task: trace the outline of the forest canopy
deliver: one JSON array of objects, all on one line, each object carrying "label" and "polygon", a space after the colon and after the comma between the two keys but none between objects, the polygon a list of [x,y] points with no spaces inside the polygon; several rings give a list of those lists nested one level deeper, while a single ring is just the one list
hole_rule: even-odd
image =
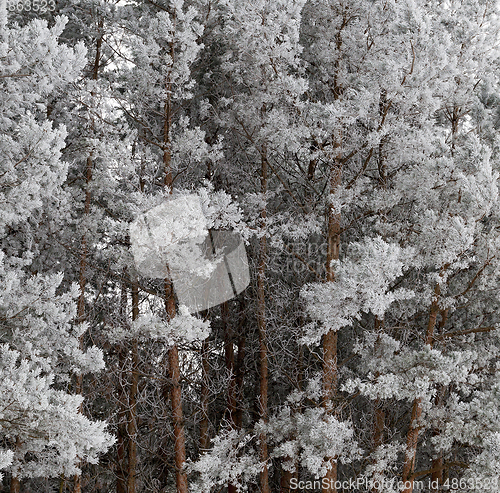
[{"label": "forest canopy", "polygon": [[1,491],[95,493],[337,492],[498,491],[500,478],[500,198],[500,31],[499,4],[487,0],[6,0],[0,3],[0,447]]}]

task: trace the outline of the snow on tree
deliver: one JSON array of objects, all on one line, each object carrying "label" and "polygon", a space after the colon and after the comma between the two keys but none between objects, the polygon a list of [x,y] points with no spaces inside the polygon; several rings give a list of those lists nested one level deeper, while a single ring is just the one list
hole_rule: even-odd
[{"label": "snow on tree", "polygon": [[15,482],[21,477],[42,476],[51,477],[78,472],[81,459],[96,462],[99,454],[106,452],[113,442],[104,422],[90,420],[81,413],[81,398],[67,393],[64,388],[72,373],[100,372],[104,366],[102,351],[96,347],[81,351],[79,339],[86,327],[76,324],[75,289],[60,291],[63,274],[37,273],[31,269],[37,253],[32,243],[37,219],[50,214],[53,199],[59,197],[64,201],[61,187],[67,174],[68,164],[61,159],[61,150],[65,144],[66,131],[62,125],[56,128],[46,119],[47,99],[52,92],[63,88],[78,76],[85,63],[85,50],[81,44],[72,49],[58,42],[67,20],[61,16],[50,29],[43,20],[35,20],[23,27],[2,27],[1,56],[2,114],[0,146],[2,155],[0,162],[0,202],[2,210],[0,222],[0,242],[2,246],[0,257],[0,320],[2,349],[0,377],[2,407],[0,432],[4,446],[2,463]]},{"label": "snow on tree", "polygon": [[[70,23],[53,13],[15,12],[0,20],[0,244],[1,400],[1,465],[14,493],[22,476],[65,474],[58,486],[28,478],[23,485],[39,492],[60,487],[82,467],[72,490],[127,492],[154,491],[289,491],[293,480],[364,478],[375,482],[364,490],[412,493],[412,479],[430,480],[439,490],[482,491],[499,476],[498,287],[500,280],[499,198],[498,17],[496,2],[488,0],[413,1],[313,0],[98,2],[63,1],[57,4]],[[101,421],[110,417],[118,442],[108,453],[109,463],[89,465],[113,442]],[[85,416],[79,410],[83,399],[66,391],[77,375],[94,374],[83,381]],[[242,287],[225,272],[233,254],[243,263]],[[203,284],[203,304],[189,298],[194,283]],[[225,281],[215,289],[211,283],[221,270]],[[231,248],[216,249],[230,236]],[[331,484],[322,493],[339,490]]]}]

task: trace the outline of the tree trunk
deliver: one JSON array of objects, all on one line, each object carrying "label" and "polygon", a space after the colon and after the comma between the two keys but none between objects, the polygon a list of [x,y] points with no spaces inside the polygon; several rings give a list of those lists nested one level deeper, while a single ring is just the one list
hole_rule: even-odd
[{"label": "tree trunk", "polygon": [[[335,397],[337,393],[338,383],[337,352],[337,333],[333,331],[329,331],[323,338],[323,405],[328,412],[333,411],[333,406],[332,401]],[[331,468],[328,469],[324,477],[326,484],[322,483],[322,493],[336,493],[335,483],[337,480],[337,465],[336,458],[330,457],[325,458],[330,462]]]},{"label": "tree trunk", "polygon": [[[116,485],[116,493],[127,493],[126,488],[126,468],[125,464],[126,458],[126,447],[127,433],[125,421],[126,421],[126,398],[124,390],[124,383],[119,380],[120,390],[119,388],[120,396],[120,408],[118,415],[117,440],[116,474],[117,478]],[[119,355],[119,365],[120,363],[119,371],[121,372],[125,364],[124,349],[122,348]]]},{"label": "tree trunk", "polygon": [[[235,429],[241,429],[243,422],[243,387],[244,367],[245,345],[246,339],[244,333],[240,332],[238,339],[238,351],[236,360],[235,381],[235,390],[237,397],[237,403],[235,414]],[[240,325],[242,328],[245,316],[243,313],[243,321]]]},{"label": "tree trunk", "polygon": [[[79,282],[80,292],[77,305],[77,315],[78,323],[80,324],[84,322],[86,318],[85,307],[85,291],[87,280],[86,270],[87,264],[87,258],[88,252],[86,236],[84,232],[81,243]],[[92,153],[87,159],[86,168],[86,185],[85,196],[84,217],[88,217],[90,210],[90,205],[91,195],[89,187],[92,179],[92,166],[93,168]],[[75,378],[75,394],[83,394],[83,376],[79,373]],[[75,475],[74,480],[73,493],[81,493],[81,479],[80,475]],[[80,347],[83,351],[83,334],[80,338]],[[84,412],[81,404],[80,406],[80,412]]]},{"label": "tree trunk", "polygon": [[[16,476],[12,475],[11,478],[9,492],[12,493],[19,493],[20,491],[20,479]],[[21,441],[19,437],[16,437],[16,441],[15,446],[16,449],[19,449],[21,445]],[[1,483],[0,486],[1,488]]]},{"label": "tree trunk", "polygon": [[297,471],[291,472],[286,470],[282,470],[280,482],[280,493],[289,493],[292,491],[291,487],[291,483],[292,479],[294,479],[298,480],[298,476]]},{"label": "tree trunk", "polygon": [[[116,488],[116,493],[127,493],[126,488],[126,467],[125,463],[126,459],[127,439],[126,418],[127,407],[126,384],[124,377],[126,373],[127,363],[126,348],[123,343],[118,350],[118,381],[117,381],[119,397],[119,410],[118,415],[117,438],[116,477],[117,475]],[[120,316],[121,322],[126,329],[127,325],[127,282],[123,280],[121,284],[120,307]],[[123,272],[124,279],[126,275],[126,268]]]},{"label": "tree trunk", "polygon": [[[85,312],[85,291],[87,280],[86,271],[88,250],[86,234],[84,232],[81,243],[79,281],[80,289],[80,294],[78,300],[77,311],[78,323],[83,323],[86,317]],[[92,152],[90,152],[86,162],[86,183],[85,194],[84,217],[88,217],[90,213],[91,194],[90,189],[90,184],[92,180],[93,160]],[[93,68],[92,75],[93,80],[97,80],[100,63],[102,43],[102,36],[103,22],[101,19],[98,24],[98,36],[96,40],[96,51]],[[83,379],[82,375],[76,375],[75,391],[78,395],[83,393]],[[81,493],[81,477],[75,474],[74,481],[73,493]],[[80,339],[81,348],[83,349],[83,335]],[[92,128],[95,126],[92,120]]]},{"label": "tree trunk", "polygon": [[11,479],[9,492],[12,493],[19,493],[20,491],[20,482],[19,478],[13,476]]},{"label": "tree trunk", "polygon": [[[337,345],[338,339],[337,332],[329,331],[323,338],[323,405],[328,413],[332,412],[334,406],[333,401],[337,395],[338,383],[337,350]],[[328,213],[327,246],[326,279],[327,282],[334,282],[334,270],[331,261],[339,259],[340,243],[340,229],[341,217],[339,213],[333,209],[333,205],[328,204]],[[331,196],[341,184],[342,171],[341,154],[338,150],[330,170],[330,181],[329,192]],[[337,465],[336,458],[328,457],[327,460],[330,461],[331,467],[325,475],[326,483],[322,489],[322,493],[336,493],[335,483],[337,480]],[[340,146],[340,139],[336,139],[333,146],[338,149]]]},{"label": "tree trunk", "polygon": [[[431,484],[437,484],[437,488],[433,489],[433,491],[438,491],[443,482],[443,466],[444,462],[442,452],[440,452],[436,458],[432,462],[431,469],[434,471],[431,476]],[[442,385],[440,385],[437,390],[435,400],[435,404],[438,408],[442,407],[444,399],[446,388]],[[441,319],[439,323],[439,333],[441,333],[446,323],[448,315],[448,309],[444,309],[446,310],[441,311]],[[440,435],[440,430],[437,428],[433,430],[433,435],[436,436]]]},{"label": "tree trunk", "polygon": [[380,399],[376,399],[374,406],[374,421],[373,444],[375,449],[382,444],[384,435],[385,419],[385,411],[381,402]]},{"label": "tree trunk", "polygon": [[127,440],[126,417],[126,411],[127,405],[125,391],[125,384],[120,377],[126,364],[125,349],[121,347],[119,354],[119,366],[118,371],[120,372],[119,383],[118,381],[120,397],[119,400],[120,409],[118,413],[117,440],[116,474],[117,478],[116,485],[116,493],[127,493],[126,488],[126,450]]},{"label": "tree trunk", "polygon": [[[138,349],[138,343],[136,339],[131,342],[131,360],[132,365],[131,372],[131,379],[128,403],[128,421],[127,425],[128,439],[128,460],[127,483],[127,493],[136,493],[137,445],[137,398],[139,377],[138,368],[139,364]],[[139,316],[139,290],[137,281],[132,282],[132,320],[137,320]]]},{"label": "tree trunk", "polygon": [[[267,254],[266,222],[267,214],[266,202],[267,184],[267,152],[265,146],[262,146],[261,155],[261,190],[263,205],[261,211],[261,235],[259,249],[259,258],[257,278],[257,316],[259,339],[260,384],[259,401],[259,416],[262,421],[267,422],[268,418],[268,365],[267,342],[266,311],[265,288],[265,281]],[[260,459],[264,464],[264,468],[260,475],[260,485],[261,493],[270,493],[268,469],[267,464],[268,457],[267,440],[265,434],[260,434],[259,439],[260,444],[259,449]]]},{"label": "tree trunk", "polygon": [[382,444],[384,439],[385,415],[385,411],[383,406],[383,402],[377,398],[374,403],[373,407],[374,407],[373,437],[373,446],[374,450]]},{"label": "tree trunk", "polygon": [[209,436],[208,431],[209,423],[208,414],[209,392],[209,362],[208,358],[209,344],[207,338],[202,342],[201,355],[202,368],[201,397],[200,395],[201,403],[201,410],[202,416],[200,424],[200,452],[202,453],[208,449],[209,445]]},{"label": "tree trunk", "polygon": [[[186,460],[185,443],[185,436],[183,419],[181,381],[180,372],[178,347],[175,344],[168,352],[168,376],[170,383],[170,397],[172,412],[172,418],[174,434],[174,457],[177,493],[188,493],[188,488],[187,477],[184,471],[184,465]],[[172,85],[171,80],[167,78],[165,86],[167,94],[164,109],[163,148],[164,182],[164,186],[171,194],[172,190],[173,180],[171,166],[171,136],[170,134],[172,122],[172,103],[171,99]],[[168,319],[172,320],[176,313],[174,292],[171,280],[167,278],[164,281],[164,297],[165,307]],[[173,41],[170,45],[170,55],[173,64],[175,54]]]},{"label": "tree trunk", "polygon": [[[229,379],[227,395],[227,412],[229,424],[231,427],[235,427],[235,421],[236,417],[235,412],[236,403],[235,398],[235,385],[234,368],[235,364],[234,360],[233,337],[231,325],[229,319],[229,306],[227,302],[223,302],[221,306],[222,319],[224,330],[224,342],[225,364]],[[236,493],[238,488],[233,484],[228,484],[228,493]]]},{"label": "tree trunk", "polygon": [[[377,398],[373,404],[373,440],[372,438],[373,445],[372,450],[374,451],[382,444],[384,439],[385,417],[385,411],[383,402],[381,399]],[[374,329],[380,334],[384,327],[384,318],[375,317]],[[374,347],[376,353],[380,346],[380,335],[376,341]],[[372,493],[378,493],[378,488],[373,488]],[[382,470],[375,471],[380,474],[383,474],[383,468]],[[379,372],[376,373],[376,379],[380,376]],[[376,459],[374,462],[375,466],[377,465]]]},{"label": "tree trunk", "polygon": [[229,306],[227,302],[223,302],[221,306],[222,319],[224,330],[224,342],[225,364],[229,379],[227,395],[227,410],[228,420],[231,426],[234,426],[235,414],[235,397],[234,393],[235,389],[234,368],[235,365],[234,360],[233,337],[232,329],[229,320]]},{"label": "tree trunk", "polygon": [[171,385],[170,392],[170,397],[172,409],[172,416],[174,436],[174,453],[175,457],[174,461],[175,467],[177,493],[187,493],[188,489],[187,476],[184,470],[184,465],[186,460],[185,445],[185,438],[182,407],[182,398],[180,378],[179,353],[177,345],[175,345],[168,351],[168,359],[169,377]]}]

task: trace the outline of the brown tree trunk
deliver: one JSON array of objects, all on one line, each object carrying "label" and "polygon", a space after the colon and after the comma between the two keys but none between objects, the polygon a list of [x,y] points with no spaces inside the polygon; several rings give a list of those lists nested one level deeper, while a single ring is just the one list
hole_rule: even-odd
[{"label": "brown tree trunk", "polygon": [[10,493],[19,493],[20,491],[20,482],[19,478],[13,476],[11,479],[10,486]]},{"label": "brown tree trunk", "polygon": [[[139,378],[138,367],[139,367],[138,344],[137,340],[131,341],[131,361],[132,365],[131,372],[131,380],[129,392],[127,417],[128,451],[127,488],[127,493],[136,493],[137,455],[137,398]],[[139,290],[137,281],[132,282],[132,320],[137,320],[139,316]]]},{"label": "brown tree trunk", "polygon": [[172,409],[172,415],[174,438],[174,459],[177,493],[187,493],[188,489],[187,476],[184,470],[184,465],[186,460],[185,445],[185,437],[182,407],[182,398],[180,376],[179,354],[177,345],[175,345],[168,351],[168,362],[170,385],[170,397]]},{"label": "brown tree trunk", "polygon": [[[88,251],[86,234],[84,233],[81,241],[80,264],[79,281],[80,289],[80,293],[78,301],[77,310],[78,323],[83,323],[85,320],[85,291],[87,280],[86,272]],[[86,183],[85,194],[84,217],[88,217],[90,213],[91,194],[90,189],[90,182],[92,181],[93,159],[91,151],[86,162]],[[103,22],[101,19],[98,24],[98,36],[96,40],[96,51],[93,68],[92,75],[93,80],[97,80],[100,63],[102,43],[102,36]],[[75,392],[79,394],[83,394],[83,379],[82,375],[76,375]],[[75,474],[74,479],[73,493],[81,493],[81,477]],[[83,335],[80,340],[80,344],[83,349]],[[92,120],[92,128],[95,126]]]},{"label": "brown tree trunk", "polygon": [[[116,485],[116,493],[127,493],[126,488],[126,450],[127,440],[126,417],[126,407],[127,405],[124,384],[121,380],[121,374],[118,384],[120,386],[119,390],[120,394],[119,402],[120,408],[118,415],[117,440],[116,474],[117,478]],[[119,356],[119,371],[122,372],[126,363],[124,348],[121,348]]]},{"label": "brown tree trunk", "polygon": [[[432,491],[439,491],[441,486],[443,482],[443,468],[444,462],[442,453],[440,453],[437,458],[433,459],[431,469],[433,471],[431,475],[431,479]],[[437,396],[436,394],[436,399],[435,403],[438,407],[441,405],[439,391]],[[440,429],[436,429],[432,432],[434,436],[438,436],[440,433]]]},{"label": "brown tree trunk", "polygon": [[[332,401],[335,397],[337,393],[338,383],[337,352],[337,332],[329,331],[323,338],[323,405],[328,412],[333,411],[333,406]],[[337,465],[336,458],[327,456],[326,460],[330,461],[331,468],[328,469],[324,477],[326,481],[322,483],[322,493],[336,493],[335,483],[337,480]]]},{"label": "brown tree trunk", "polygon": [[[227,302],[223,302],[221,306],[222,319],[224,330],[224,347],[226,368],[229,377],[227,399],[227,410],[228,420],[231,427],[235,427],[235,421],[236,417],[235,412],[236,405],[235,396],[235,385],[234,368],[235,364],[234,360],[233,337],[231,325],[229,319],[229,306]],[[233,484],[228,484],[228,493],[236,493],[238,488]]]},{"label": "brown tree trunk", "polygon": [[[186,460],[185,443],[185,436],[183,419],[182,400],[181,382],[179,358],[178,347],[175,345],[168,350],[168,377],[170,385],[170,399],[172,411],[172,416],[174,439],[174,457],[177,493],[188,493],[188,488],[187,476],[184,470],[184,465]],[[165,307],[169,321],[174,318],[176,312],[174,295],[172,282],[166,278],[164,282],[165,292]]]},{"label": "brown tree trunk", "polygon": [[[174,458],[177,493],[188,493],[188,488],[187,476],[184,470],[184,465],[186,460],[184,422],[183,421],[182,398],[179,355],[177,344],[168,350],[168,376],[170,383],[170,399],[172,411],[172,417],[174,436]],[[164,108],[163,149],[164,181],[164,187],[168,189],[171,194],[172,191],[173,180],[171,168],[171,144],[172,106],[171,96],[172,86],[171,80],[167,79],[165,86],[167,95]],[[164,281],[164,295],[165,307],[168,319],[171,320],[175,317],[176,312],[173,286],[171,280],[167,278]],[[170,43],[170,55],[173,64],[175,54],[173,43]]]},{"label": "brown tree trunk", "polygon": [[235,365],[234,360],[233,337],[232,329],[229,320],[229,306],[227,302],[223,302],[221,306],[222,319],[224,330],[224,348],[226,369],[229,377],[227,399],[227,409],[228,419],[231,426],[234,426],[235,414],[235,396],[234,394],[235,390],[234,367]]},{"label": "brown tree trunk", "polygon": [[[266,310],[265,289],[265,280],[267,256],[267,240],[265,231],[266,227],[267,210],[266,205],[267,181],[267,149],[262,145],[261,156],[261,191],[263,203],[261,211],[261,232],[258,269],[257,278],[257,318],[259,338],[260,385],[259,400],[259,417],[266,423],[268,419],[268,365],[267,342]],[[260,487],[261,493],[270,493],[268,469],[267,464],[268,457],[267,440],[265,434],[260,434],[259,439],[260,444],[259,449],[260,459],[264,464],[264,468],[260,475]]]},{"label": "brown tree trunk", "polygon": [[[243,422],[243,387],[244,367],[245,345],[246,338],[244,333],[240,333],[238,337],[238,351],[236,360],[235,381],[235,390],[237,397],[237,405],[235,415],[235,420],[234,424],[236,429],[241,429]],[[243,326],[244,322],[239,325]],[[244,315],[242,315],[243,319],[244,321]]]},{"label": "brown tree trunk", "polygon": [[[119,388],[120,396],[120,410],[118,414],[117,441],[116,473],[117,478],[116,485],[116,493],[127,493],[126,488],[126,468],[125,464],[126,458],[126,449],[127,433],[125,421],[126,421],[126,396],[124,390],[124,383],[119,380],[120,390]],[[125,364],[124,349],[120,350],[119,358],[120,366],[119,371],[122,371]]]},{"label": "brown tree trunk", "polygon": [[209,362],[208,358],[209,344],[206,338],[202,343],[201,353],[202,371],[201,394],[201,410],[202,416],[200,424],[200,452],[208,451],[209,443],[209,436],[208,432],[209,424],[208,414],[209,392]]},{"label": "brown tree trunk", "polygon": [[294,491],[291,487],[292,479],[298,480],[298,471],[296,467],[295,471],[291,472],[286,470],[282,470],[281,474],[280,483],[280,493],[290,493]]},{"label": "brown tree trunk", "polygon": [[[337,350],[337,345],[338,339],[337,332],[329,331],[323,338],[323,405],[328,413],[332,412],[334,406],[333,401],[337,395],[338,383]],[[328,209],[327,250],[326,273],[326,282],[334,282],[334,270],[331,261],[339,259],[340,243],[340,231],[341,217],[339,213],[333,209],[333,205],[329,204]],[[330,195],[334,193],[341,184],[342,171],[341,155],[339,149],[330,170],[330,176],[329,191]],[[335,483],[337,480],[337,465],[336,458],[328,457],[331,467],[325,475],[326,483],[322,489],[322,493],[336,493]],[[335,138],[334,147],[340,149],[340,138]]]},{"label": "brown tree trunk", "polygon": [[[80,292],[77,305],[77,313],[78,323],[82,323],[86,320],[85,305],[85,291],[87,280],[86,270],[87,264],[87,258],[88,252],[86,236],[84,232],[81,243],[79,280]],[[92,179],[92,169],[93,165],[92,154],[87,158],[86,169],[86,185],[85,196],[84,217],[88,216],[90,212],[90,207],[91,195],[89,187]],[[75,378],[75,394],[83,394],[83,376],[79,373]],[[75,475],[74,480],[73,493],[81,493],[81,479],[80,475]],[[80,338],[80,348],[83,349],[83,334]],[[82,406],[80,406],[80,412],[84,411],[83,410]]]},{"label": "brown tree trunk", "polygon": [[[9,492],[12,493],[19,493],[20,491],[20,481],[19,477],[12,475],[11,478]],[[21,445],[21,441],[19,437],[16,437],[16,441],[15,446],[16,449],[19,449]],[[1,488],[1,483],[0,486]]]},{"label": "brown tree trunk", "polygon": [[379,398],[375,400],[374,407],[374,424],[373,441],[374,449],[380,446],[383,442],[384,437],[385,417],[385,411],[382,403]]},{"label": "brown tree trunk", "polygon": [[[373,404],[373,445],[372,450],[374,451],[384,442],[385,415],[385,411],[382,399],[377,398]],[[374,330],[380,333],[383,329],[385,320],[375,316]],[[376,353],[380,346],[380,335],[376,341],[374,347]],[[377,493],[379,489],[373,488],[371,492]],[[384,470],[380,470],[376,473],[383,474]],[[380,375],[377,371],[376,378]],[[373,461],[376,466],[378,461]]]},{"label": "brown tree trunk", "polygon": [[[124,377],[126,373],[127,361],[126,352],[126,348],[123,344],[118,350],[118,378],[117,382],[119,397],[119,410],[118,415],[117,438],[116,477],[117,475],[116,488],[116,493],[127,493],[126,488],[126,467],[125,463],[126,459],[127,440],[126,417],[127,406],[126,385]],[[127,324],[126,320],[127,314],[127,284],[124,279],[121,285],[120,306],[120,314],[121,322],[126,329]],[[122,272],[125,279],[126,268]]]},{"label": "brown tree trunk", "polygon": [[[433,491],[438,491],[443,482],[443,466],[444,462],[442,452],[432,461],[431,471],[433,470],[431,477],[431,484],[436,485],[437,483],[437,488],[433,488]],[[435,400],[435,405],[440,408],[443,404],[445,392],[445,386],[440,385],[437,390]],[[444,309],[446,310],[441,311],[441,319],[439,323],[439,333],[441,333],[447,321],[448,313],[448,309]],[[440,433],[440,430],[437,428],[433,430],[433,435],[437,437]]]}]

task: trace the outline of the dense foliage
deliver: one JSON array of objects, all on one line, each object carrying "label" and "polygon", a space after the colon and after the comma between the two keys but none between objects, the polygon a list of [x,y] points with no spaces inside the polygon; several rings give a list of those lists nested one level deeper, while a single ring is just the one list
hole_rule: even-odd
[{"label": "dense foliage", "polygon": [[[0,459],[4,492],[209,492],[370,491],[498,491],[500,478],[500,297],[500,202],[498,186],[500,168],[499,7],[493,0],[164,0],[153,1],[61,0],[54,2],[9,0],[0,7]],[[169,268],[201,280],[216,267],[197,258],[201,235],[217,230],[234,231],[245,241],[251,277],[248,289],[218,306],[194,314],[177,302]],[[156,244],[149,243],[144,216],[157,228]],[[174,244],[186,237],[194,241],[188,249]]]}]

